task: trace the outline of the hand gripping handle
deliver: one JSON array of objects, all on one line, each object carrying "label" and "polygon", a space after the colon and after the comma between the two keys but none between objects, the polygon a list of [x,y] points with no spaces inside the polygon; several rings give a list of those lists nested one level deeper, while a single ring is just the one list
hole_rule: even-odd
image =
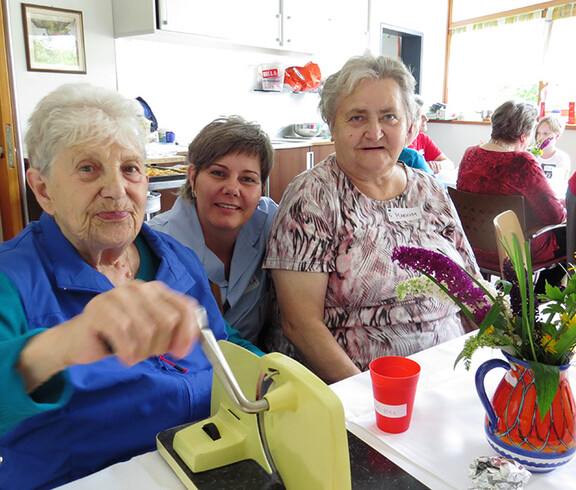
[{"label": "hand gripping handle", "polygon": [[229,365],[220,348],[212,331],[209,327],[206,310],[200,306],[194,309],[201,334],[201,348],[212,365],[216,374],[220,380],[229,397],[239,409],[246,413],[257,413],[265,411],[269,409],[269,403],[265,398],[254,401],[249,401],[244,395]]}]

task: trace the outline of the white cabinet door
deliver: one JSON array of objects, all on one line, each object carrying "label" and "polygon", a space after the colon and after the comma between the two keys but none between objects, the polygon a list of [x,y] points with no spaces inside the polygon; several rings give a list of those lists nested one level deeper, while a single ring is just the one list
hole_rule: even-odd
[{"label": "white cabinet door", "polygon": [[283,47],[289,49],[311,53],[318,52],[323,44],[328,43],[327,34],[329,27],[329,23],[331,4],[331,0],[283,0]]},{"label": "white cabinet door", "polygon": [[280,0],[239,0],[234,2],[234,6],[224,15],[230,15],[234,21],[232,37],[234,41],[245,44],[262,47],[276,48],[280,46],[282,32],[281,31],[281,21]]},{"label": "white cabinet door", "polygon": [[193,34],[230,40],[237,20],[231,15],[226,14],[229,10],[235,8],[236,0],[158,0],[159,13],[158,26],[161,30]]},{"label": "white cabinet door", "polygon": [[163,30],[186,33],[232,41],[237,43],[268,47],[279,47],[281,34],[280,13],[280,0],[158,0],[159,10],[159,27]]}]

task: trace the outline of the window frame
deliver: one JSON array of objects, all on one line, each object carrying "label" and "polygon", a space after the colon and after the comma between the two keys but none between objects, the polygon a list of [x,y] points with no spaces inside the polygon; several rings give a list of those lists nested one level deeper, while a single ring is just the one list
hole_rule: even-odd
[{"label": "window frame", "polygon": [[448,15],[447,30],[445,58],[443,102],[448,103],[449,94],[448,85],[451,45],[452,41],[453,29],[464,26],[482,22],[490,21],[506,17],[524,14],[538,10],[542,10],[542,16],[546,16],[548,9],[555,7],[573,3],[574,0],[568,2],[565,0],[555,0],[544,2],[535,3],[530,5],[514,9],[497,12],[483,16],[456,21],[452,21],[453,11],[453,4],[454,0],[448,0]]}]

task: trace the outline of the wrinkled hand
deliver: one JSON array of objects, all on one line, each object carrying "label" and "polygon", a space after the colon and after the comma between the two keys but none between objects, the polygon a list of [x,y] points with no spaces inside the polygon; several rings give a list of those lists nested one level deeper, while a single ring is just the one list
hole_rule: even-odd
[{"label": "wrinkled hand", "polygon": [[159,281],[148,282],[134,281],[97,296],[87,304],[83,312],[70,320],[46,330],[30,338],[20,354],[16,369],[20,374],[29,394],[57,373],[72,365],[93,363],[114,353],[126,365],[131,366],[153,355],[159,355],[169,352],[178,358],[185,356],[200,335],[194,312],[197,303],[190,297],[175,292]]},{"label": "wrinkled hand", "polygon": [[199,336],[199,330],[194,313],[195,301],[189,297],[175,292],[159,281],[147,282],[134,281],[99,295],[89,302],[82,313],[64,324],[54,328],[61,329],[65,336],[64,363],[68,365],[92,363],[113,353],[125,364],[131,366],[153,355],[159,355],[169,352],[178,358],[185,356]]}]

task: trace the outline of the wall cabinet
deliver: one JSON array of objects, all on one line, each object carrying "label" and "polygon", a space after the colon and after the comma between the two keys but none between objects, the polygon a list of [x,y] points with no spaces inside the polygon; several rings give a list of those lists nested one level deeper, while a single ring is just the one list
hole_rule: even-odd
[{"label": "wall cabinet", "polygon": [[334,152],[334,144],[323,144],[319,145],[292,148],[280,149],[275,149],[275,164],[268,181],[268,194],[275,202],[279,203],[286,188],[295,176],[308,169],[325,159],[329,155]]},{"label": "wall cabinet", "polygon": [[234,42],[262,45],[273,45],[280,36],[280,4],[278,0],[211,0],[207,2],[184,0],[157,0],[158,10],[158,29],[228,40]]},{"label": "wall cabinet", "polygon": [[218,40],[238,44],[310,53],[315,53],[325,48],[337,48],[343,43],[358,55],[366,46],[365,37],[368,20],[368,0],[360,0],[354,3],[347,0],[214,0],[207,2],[184,0],[112,0],[115,37],[151,34],[162,32],[192,35],[205,40]]}]

